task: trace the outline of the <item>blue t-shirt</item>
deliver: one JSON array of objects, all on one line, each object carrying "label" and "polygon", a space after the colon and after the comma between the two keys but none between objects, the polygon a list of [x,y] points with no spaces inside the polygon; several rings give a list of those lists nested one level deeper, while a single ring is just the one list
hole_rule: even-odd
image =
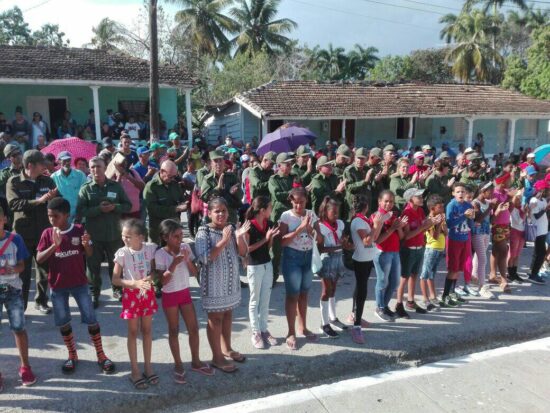
[{"label": "blue t-shirt", "polygon": [[470,231],[470,226],[467,218],[464,214],[466,210],[471,209],[472,205],[468,202],[464,202],[460,203],[454,199],[446,206],[446,219],[449,232],[448,234],[448,238],[454,241],[459,241],[463,242],[467,241]]},{"label": "blue t-shirt", "polygon": [[[29,257],[29,253],[22,238],[19,234],[14,234],[14,237],[3,253],[0,257],[0,284],[8,284],[14,288],[21,289],[22,287],[22,282],[18,273],[6,273],[3,267],[7,266],[14,267],[19,261],[27,259]],[[5,236],[0,241],[0,249],[3,248],[11,232],[5,231]]]}]

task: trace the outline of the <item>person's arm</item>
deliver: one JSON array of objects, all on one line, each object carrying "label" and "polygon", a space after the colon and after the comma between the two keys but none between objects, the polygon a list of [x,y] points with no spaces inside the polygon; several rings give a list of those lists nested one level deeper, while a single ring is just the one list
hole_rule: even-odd
[{"label": "person's arm", "polygon": [[447,205],[446,212],[446,217],[447,225],[450,227],[454,227],[458,225],[464,221],[466,219],[464,214],[459,215],[459,214],[454,215],[455,210],[455,206],[451,203]]},{"label": "person's arm", "polygon": [[251,169],[248,176],[249,180],[249,183],[251,190],[254,194],[260,191],[260,192],[264,192],[269,191],[269,179],[267,180],[262,181],[259,176],[258,171],[256,168],[252,168],[254,169]]},{"label": "person's arm", "polygon": [[29,212],[37,206],[46,202],[47,202],[46,196],[47,194],[38,199],[23,199],[17,191],[13,182],[13,177],[8,180],[6,187],[6,196],[10,210],[14,212]]},{"label": "person's arm", "polygon": [[139,176],[135,170],[131,169],[130,170],[126,177],[137,189],[141,190],[140,191],[144,189],[145,185],[143,181]]},{"label": "person's arm", "polygon": [[393,225],[383,232],[382,231],[383,225],[385,224],[381,223],[379,228],[378,229],[376,225],[374,230],[377,230],[379,234],[375,242],[378,244],[380,244],[386,240],[392,233],[396,231],[397,228]]},{"label": "person's arm", "polygon": [[354,180],[349,170],[347,169],[346,168],[343,175],[343,179],[345,179],[347,183],[346,186],[346,191],[347,191],[352,194],[356,194],[359,193],[367,188],[368,184],[364,179],[360,179],[360,180],[354,182]]},{"label": "person's arm", "polygon": [[[24,271],[25,265],[25,261],[23,260],[18,260],[16,265],[10,268],[9,266],[5,267],[6,273],[7,274],[20,273]],[[0,274],[0,282],[1,280],[2,274]]]},{"label": "person's arm", "polygon": [[281,238],[281,246],[285,247],[291,244],[293,239],[297,236],[303,231],[304,231],[306,227],[305,220],[293,231],[289,233],[289,228],[287,224],[282,222],[281,221],[279,225]]},{"label": "person's arm", "polygon": [[[284,190],[280,190],[282,189],[275,183],[275,179],[270,178],[268,181],[268,186],[269,192],[271,197],[281,203],[286,204],[287,204],[288,200],[288,191]],[[251,187],[253,186],[250,183]]]}]

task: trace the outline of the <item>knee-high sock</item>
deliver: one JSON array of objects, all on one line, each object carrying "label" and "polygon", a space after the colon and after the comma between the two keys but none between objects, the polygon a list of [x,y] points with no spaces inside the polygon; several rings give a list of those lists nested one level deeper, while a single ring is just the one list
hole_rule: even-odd
[{"label": "knee-high sock", "polygon": [[104,361],[107,358],[103,350],[102,343],[102,341],[99,324],[94,326],[89,326],[88,331],[91,339],[95,348],[98,360],[100,362]]},{"label": "knee-high sock", "polygon": [[329,302],[329,314],[330,320],[334,320],[337,319],[336,312],[336,306],[335,297],[329,297],[328,304]]},{"label": "knee-high sock", "polygon": [[61,330],[61,333],[69,354],[69,359],[76,360],[78,360],[77,349],[76,351],[76,346],[71,326],[69,326],[68,329]]},{"label": "knee-high sock", "polygon": [[321,299],[320,303],[321,317],[322,326],[329,324],[329,302],[327,301],[322,301]]}]

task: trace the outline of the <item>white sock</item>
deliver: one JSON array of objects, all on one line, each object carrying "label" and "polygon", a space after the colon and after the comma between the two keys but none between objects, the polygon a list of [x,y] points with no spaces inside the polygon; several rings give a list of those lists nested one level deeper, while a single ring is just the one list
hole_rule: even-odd
[{"label": "white sock", "polygon": [[327,301],[322,301],[321,299],[320,303],[321,317],[322,326],[329,324],[329,302]]},{"label": "white sock", "polygon": [[336,309],[335,298],[333,297],[329,297],[328,304],[329,304],[328,308],[330,320],[332,321],[336,319],[337,319],[336,313]]}]

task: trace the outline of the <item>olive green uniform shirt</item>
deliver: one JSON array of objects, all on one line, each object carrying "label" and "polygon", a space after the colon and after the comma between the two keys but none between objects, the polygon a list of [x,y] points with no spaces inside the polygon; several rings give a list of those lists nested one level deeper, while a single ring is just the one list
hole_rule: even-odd
[{"label": "olive green uniform shirt", "polygon": [[275,174],[270,177],[268,182],[269,194],[271,198],[272,205],[271,222],[277,223],[281,217],[282,213],[291,208],[291,204],[288,198],[288,196],[293,187],[295,175],[283,176]]},{"label": "olive green uniform shirt", "polygon": [[319,208],[325,196],[330,196],[333,198],[342,202],[344,201],[344,193],[339,193],[335,191],[340,181],[338,177],[333,174],[326,176],[318,172],[313,178],[311,184],[311,191],[310,193],[313,211],[318,215]]},{"label": "olive green uniform shirt", "polygon": [[[229,219],[230,222],[236,224],[238,220],[237,211],[242,205],[243,192],[237,177],[234,173],[225,171],[223,174],[223,189],[218,189],[218,178],[213,171],[211,172],[204,177],[201,186],[201,199],[205,202],[209,202],[209,200],[215,197],[221,197],[225,199],[228,205]],[[230,188],[239,183],[238,188],[234,194],[231,195]]]},{"label": "olive green uniform shirt", "polygon": [[269,196],[268,182],[270,178],[274,173],[273,170],[265,170],[259,165],[250,170],[248,177],[249,181],[249,185],[252,199],[258,196]]}]

